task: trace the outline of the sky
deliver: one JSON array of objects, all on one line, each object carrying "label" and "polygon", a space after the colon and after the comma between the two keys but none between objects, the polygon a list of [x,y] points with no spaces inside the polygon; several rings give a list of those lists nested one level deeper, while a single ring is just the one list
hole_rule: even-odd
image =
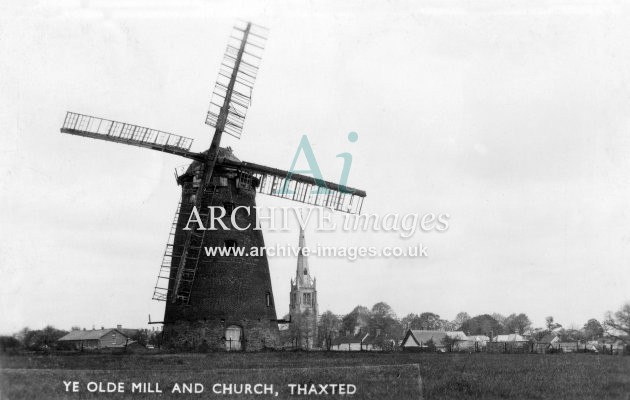
[{"label": "sky", "polygon": [[[550,315],[566,327],[578,327],[629,300],[630,186],[630,11],[623,2],[503,1],[242,1],[123,2],[83,1],[40,2],[5,2],[0,7],[0,244],[0,335],[24,328],[113,326],[146,327],[148,320],[162,321],[164,304],[150,299],[180,192],[173,177],[173,169],[188,162],[182,157],[59,133],[66,110],[114,119],[194,138],[193,151],[206,150],[213,130],[203,123],[230,30],[236,19],[250,20],[271,29],[241,140],[225,136],[221,145],[232,147],[239,159],[288,170],[303,134],[307,135],[325,179],[337,181],[343,162],[335,156],[346,151],[354,156],[348,183],[367,192],[364,213],[449,213],[448,231],[420,233],[403,240],[397,232],[319,232],[309,225],[305,238],[310,245],[405,246],[421,243],[429,248],[427,258],[310,258],[311,274],[317,277],[319,308],[343,315],[357,306],[387,301],[399,316],[430,311],[450,320],[458,313],[526,313],[537,327]],[[278,316],[288,313],[290,279],[295,275],[296,257],[273,257],[269,261]],[[265,232],[266,245],[298,243],[298,226],[288,232]],[[258,206],[295,206],[299,204],[260,195]],[[359,135],[355,144],[346,139],[351,130]]]}]

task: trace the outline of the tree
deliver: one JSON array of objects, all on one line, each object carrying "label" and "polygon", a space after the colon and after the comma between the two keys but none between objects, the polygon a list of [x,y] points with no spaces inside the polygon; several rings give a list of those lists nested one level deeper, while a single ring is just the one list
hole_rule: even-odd
[{"label": "tree", "polygon": [[405,330],[410,329],[420,329],[422,328],[420,324],[420,318],[417,314],[411,313],[400,320],[402,325]]},{"label": "tree", "polygon": [[330,351],[331,341],[332,337],[338,333],[341,328],[341,320],[334,314],[328,310],[321,314],[320,320],[318,324],[318,335],[319,341],[323,343],[325,348]]},{"label": "tree", "polygon": [[59,330],[50,325],[41,330],[30,330],[27,328],[23,328],[17,335],[18,340],[20,340],[24,348],[31,350],[41,350],[56,345],[57,340],[68,333],[67,331]]},{"label": "tree", "polygon": [[22,347],[21,343],[18,339],[13,336],[0,336],[0,351],[3,353],[15,353],[19,351]]},{"label": "tree", "polygon": [[617,339],[621,339],[626,343],[630,343],[630,302],[627,302],[617,311],[613,314],[610,310],[606,315],[606,318],[604,322],[604,326],[608,335]]},{"label": "tree", "polygon": [[548,316],[545,318],[546,322],[546,326],[548,331],[551,331],[552,329],[553,323],[554,325],[554,320],[553,316]]},{"label": "tree", "polygon": [[364,329],[368,327],[370,316],[370,311],[367,307],[359,305],[354,308],[350,313],[343,317],[342,322],[342,329],[348,332],[353,333],[356,327]]},{"label": "tree", "polygon": [[440,315],[430,312],[425,312],[419,315],[411,313],[406,316],[400,321],[403,329],[432,330],[454,330],[458,328],[455,323],[445,320],[440,318]]},{"label": "tree", "polygon": [[598,339],[602,337],[604,333],[604,329],[598,320],[594,319],[589,319],[583,328],[584,336],[587,339],[594,340]]},{"label": "tree", "polygon": [[463,323],[470,319],[470,315],[466,312],[459,312],[456,316],[454,320],[452,322],[454,326],[455,329],[460,329]]},{"label": "tree", "polygon": [[452,337],[448,335],[445,335],[441,340],[441,344],[446,347],[446,348],[449,352],[453,351],[453,348],[458,345],[458,341],[456,337]]},{"label": "tree", "polygon": [[377,330],[377,329],[384,333],[394,333],[398,334],[400,330],[400,325],[392,308],[387,304],[383,302],[379,302],[373,306],[370,315],[368,327],[371,333]]},{"label": "tree", "polygon": [[139,329],[130,339],[137,342],[138,343],[143,346],[147,346],[145,345],[148,344],[149,338],[149,331],[146,329]]},{"label": "tree", "polygon": [[504,326],[508,333],[513,333],[524,334],[531,326],[531,322],[527,315],[523,313],[517,314],[519,315],[513,314],[510,315],[505,319]]},{"label": "tree", "polygon": [[438,322],[439,330],[446,331],[454,331],[459,330],[460,326],[451,321],[446,320],[441,318]]},{"label": "tree", "polygon": [[375,344],[382,348],[387,339],[400,339],[402,332],[402,326],[396,317],[396,315],[390,306],[383,302],[379,302],[372,307],[368,326],[369,333],[375,338]]},{"label": "tree", "polygon": [[554,322],[554,317],[552,316],[547,316],[546,319],[547,330],[549,331],[553,331],[555,329],[561,328],[562,326],[561,324],[557,323]]},{"label": "tree", "polygon": [[149,344],[154,346],[158,348],[161,348],[163,343],[163,337],[162,332],[163,331],[159,330],[157,331],[153,331],[149,334],[148,341]]},{"label": "tree", "polygon": [[543,328],[533,328],[531,334],[533,335],[531,335],[534,340],[537,341],[541,340],[544,336],[548,334],[549,332],[547,329]]},{"label": "tree", "polygon": [[444,325],[442,320],[441,320],[439,315],[431,312],[425,312],[419,315],[419,320],[420,326],[425,330],[438,330],[442,329]]},{"label": "tree", "polygon": [[395,319],[396,315],[392,308],[387,303],[383,302],[379,302],[375,304],[374,304],[371,310],[372,317],[373,316],[378,316],[382,318],[388,318]]},{"label": "tree", "polygon": [[494,313],[490,316],[493,318],[500,324],[503,326],[505,322],[506,318],[505,316],[499,313]]},{"label": "tree", "polygon": [[476,334],[485,335],[496,335],[502,333],[502,328],[498,321],[497,321],[491,316],[487,314],[483,314],[474,317],[468,320],[463,323],[461,328],[466,334],[471,335],[478,335]]},{"label": "tree", "polygon": [[585,339],[584,338],[584,333],[581,331],[577,329],[571,328],[567,328],[569,329],[562,329],[558,331],[558,336],[562,342],[573,342],[577,341]]}]

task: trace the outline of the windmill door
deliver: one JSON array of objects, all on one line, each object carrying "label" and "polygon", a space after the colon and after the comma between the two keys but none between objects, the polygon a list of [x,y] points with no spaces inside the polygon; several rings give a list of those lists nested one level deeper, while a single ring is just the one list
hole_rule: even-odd
[{"label": "windmill door", "polygon": [[227,328],[225,333],[226,343],[225,341],[227,351],[241,351],[242,333],[242,328],[238,326],[232,325]]}]

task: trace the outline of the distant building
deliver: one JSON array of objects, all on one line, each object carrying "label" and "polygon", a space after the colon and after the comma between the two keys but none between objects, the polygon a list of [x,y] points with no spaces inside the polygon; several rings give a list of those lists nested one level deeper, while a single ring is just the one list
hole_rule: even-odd
[{"label": "distant building", "polygon": [[467,341],[467,337],[463,331],[448,331],[420,330],[411,330],[410,328],[407,332],[401,344],[402,350],[420,350],[429,348],[432,344],[439,351],[444,351],[449,350],[444,342],[447,337],[453,341],[455,346],[459,342]]},{"label": "distant building", "polygon": [[469,335],[466,340],[468,341],[486,344],[486,343],[490,341],[490,339],[488,336],[484,335]]},{"label": "distant building", "polygon": [[131,342],[131,337],[125,334],[119,324],[118,328],[107,328],[87,330],[75,330],[60,338],[57,342],[68,344],[77,350],[90,349],[118,348],[123,347]]},{"label": "distant building", "polygon": [[514,333],[512,334],[504,334],[495,336],[492,340],[492,342],[496,342],[500,343],[507,342],[527,342],[527,339],[519,334]]},{"label": "distant building", "polygon": [[452,351],[462,351],[475,352],[482,351],[490,340],[489,336],[483,335],[472,335],[468,336],[467,335],[465,340],[458,340],[455,342]]},{"label": "distant building", "polygon": [[598,350],[603,353],[619,354],[623,354],[626,350],[628,338],[626,337],[626,341],[616,338],[608,337],[610,338],[604,338],[599,340]]},{"label": "distant building", "polygon": [[487,343],[485,351],[489,353],[529,353],[533,351],[534,343],[523,336],[515,333],[512,334],[504,334],[493,337],[491,341]]},{"label": "distant building", "polygon": [[376,329],[376,330],[373,334],[369,334],[363,341],[363,350],[372,351],[393,350],[397,345],[400,339],[393,336],[382,333],[380,329]]},{"label": "distant building", "polygon": [[534,348],[537,353],[541,353],[543,354],[548,352],[553,349],[557,348],[557,346],[560,342],[560,338],[556,334],[552,333],[548,333],[536,342]]},{"label": "distant building", "polygon": [[350,332],[346,332],[346,334],[336,338],[333,340],[331,345],[330,350],[337,351],[356,351],[367,350],[364,347],[364,341],[369,337],[369,333],[359,330],[358,330],[353,333],[355,334],[350,334]]},{"label": "distant building", "polygon": [[295,280],[291,279],[290,304],[290,310],[291,324],[289,328],[293,337],[292,338],[295,347],[306,349],[310,349],[317,346],[317,332],[318,310],[316,280],[312,276],[308,261],[308,257],[304,254],[305,242],[305,237],[303,229],[300,229],[299,248]]}]

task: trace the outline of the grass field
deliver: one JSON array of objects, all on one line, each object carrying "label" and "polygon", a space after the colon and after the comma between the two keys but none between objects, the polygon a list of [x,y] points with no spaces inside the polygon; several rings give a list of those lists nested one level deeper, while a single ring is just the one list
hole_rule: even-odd
[{"label": "grass field", "polygon": [[[352,398],[419,398],[420,392],[417,375],[421,375],[423,397],[429,399],[630,399],[630,357],[584,354],[539,355],[535,354],[493,354],[371,353],[271,352],[245,354],[239,353],[122,355],[59,355],[7,356],[0,358],[2,369],[1,383],[3,399],[58,398],[88,399],[89,393],[64,393],[62,380],[95,381],[160,382],[163,388],[171,387],[175,382],[192,381],[200,382],[273,383],[279,390],[279,398],[291,397],[286,387],[287,383],[351,383],[357,385],[357,393]],[[93,398],[121,398],[125,395],[99,394]],[[221,395],[213,395],[207,390],[197,398],[226,397]],[[156,394],[134,395],[129,398],[156,398]],[[335,398],[338,396],[313,396],[319,398]],[[253,394],[250,398],[261,398]]]}]

